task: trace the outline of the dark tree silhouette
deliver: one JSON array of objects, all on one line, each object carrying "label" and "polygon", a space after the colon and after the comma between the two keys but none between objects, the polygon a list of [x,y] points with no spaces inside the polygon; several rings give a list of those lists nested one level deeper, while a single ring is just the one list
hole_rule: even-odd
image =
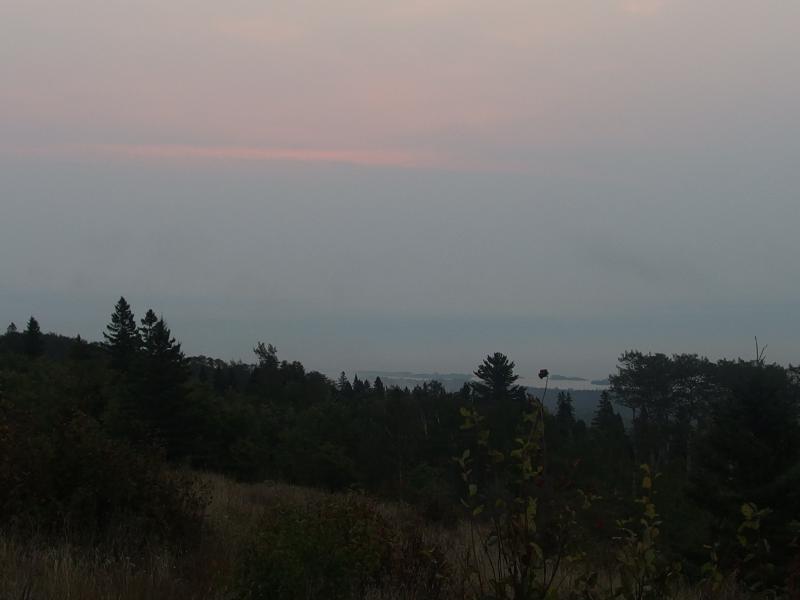
[{"label": "dark tree silhouette", "polygon": [[342,371],[339,378],[337,383],[337,387],[342,396],[347,397],[351,396],[353,392],[353,388],[347,377],[345,372]]},{"label": "dark tree silhouette", "polygon": [[265,344],[259,341],[253,350],[258,360],[258,366],[262,368],[272,369],[277,368],[279,363],[277,355],[277,348],[271,344]]},{"label": "dark tree silhouette", "polygon": [[38,322],[32,315],[27,324],[27,326],[23,334],[23,348],[25,353],[33,358],[39,356],[43,353],[44,347],[44,343],[40,327]]},{"label": "dark tree silhouette", "polygon": [[106,327],[107,331],[103,334],[106,341],[106,346],[110,352],[112,367],[119,370],[125,370],[129,369],[133,360],[141,345],[141,340],[136,325],[134,316],[130,306],[123,296],[119,298],[110,322]]},{"label": "dark tree silhouette", "polygon": [[571,437],[576,424],[572,397],[569,392],[559,392],[557,399],[557,405],[556,420],[559,432],[564,437]]},{"label": "dark tree silhouette", "polygon": [[497,352],[487,357],[474,373],[480,381],[472,383],[476,394],[481,400],[497,402],[507,400],[523,398],[524,388],[515,384],[518,378],[514,371],[515,363],[502,353]]}]

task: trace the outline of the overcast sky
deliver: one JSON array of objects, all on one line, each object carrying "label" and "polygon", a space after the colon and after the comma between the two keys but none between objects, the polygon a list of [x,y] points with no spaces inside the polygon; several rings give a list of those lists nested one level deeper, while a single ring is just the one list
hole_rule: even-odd
[{"label": "overcast sky", "polygon": [[126,295],[139,316],[149,307],[163,313],[188,352],[250,360],[250,349],[259,339],[277,344],[281,356],[330,373],[360,369],[470,371],[489,351],[506,351],[526,376],[543,368],[590,377],[606,375],[624,349],[751,357],[754,335],[768,345],[768,360],[800,363],[800,3],[786,0],[402,0],[226,0],[6,0],[0,4],[0,320],[22,324],[32,312],[46,329],[98,339],[118,296]]}]

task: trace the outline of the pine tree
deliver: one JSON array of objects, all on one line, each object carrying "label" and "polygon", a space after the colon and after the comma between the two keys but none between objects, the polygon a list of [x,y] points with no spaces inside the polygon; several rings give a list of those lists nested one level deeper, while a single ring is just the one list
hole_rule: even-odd
[{"label": "pine tree", "polygon": [[189,450],[190,437],[192,426],[186,405],[187,393],[184,385],[188,378],[188,370],[181,346],[172,336],[171,331],[162,317],[155,320],[155,313],[149,309],[140,328],[142,343],[140,358],[137,363],[135,380],[140,402],[139,411],[144,422],[156,438],[163,442],[170,457],[174,458],[185,456]]},{"label": "pine tree", "polygon": [[494,439],[498,440],[498,449],[503,452],[510,452],[514,445],[513,441],[522,422],[522,414],[525,404],[525,388],[515,384],[519,376],[514,373],[515,364],[500,352],[487,357],[474,373],[480,379],[472,384],[475,401],[484,404],[483,410],[487,418],[488,426]]},{"label": "pine tree", "polygon": [[515,365],[514,361],[509,361],[508,357],[499,352],[487,357],[474,373],[480,381],[472,383],[474,390],[478,397],[485,401],[500,401],[524,398],[524,388],[515,384],[518,378],[514,371]]},{"label": "pine tree", "polygon": [[107,331],[103,335],[107,342],[106,346],[111,356],[112,367],[119,370],[128,370],[141,345],[141,341],[137,329],[134,316],[130,306],[123,296],[119,298],[110,322],[106,327]]},{"label": "pine tree", "polygon": [[621,416],[615,411],[608,391],[603,391],[591,423],[590,436],[592,443],[592,452],[586,457],[590,470],[593,474],[598,485],[612,496],[627,488],[630,483],[630,472],[633,466],[633,457],[631,445]]},{"label": "pine tree", "polygon": [[621,428],[624,433],[624,427],[620,415],[615,412],[608,391],[602,391],[599,402],[591,423],[592,428],[599,432],[616,432]]},{"label": "pine tree", "polygon": [[375,379],[373,387],[376,394],[382,397],[385,395],[385,388],[383,382],[379,376]]},{"label": "pine tree", "polygon": [[142,320],[143,326],[140,332],[142,343],[141,349],[145,356],[156,361],[162,366],[180,366],[183,370],[185,360],[180,343],[173,338],[170,330],[163,318],[155,319],[155,315],[152,310],[148,310],[146,317]]},{"label": "pine tree", "polygon": [[6,332],[9,335],[17,333],[18,331],[16,324],[12,321],[8,326]]},{"label": "pine tree", "polygon": [[38,321],[32,316],[31,316],[27,324],[27,326],[23,334],[23,347],[26,354],[32,357],[40,356],[43,352],[44,348],[44,341]]},{"label": "pine tree", "polygon": [[557,399],[557,405],[556,420],[559,432],[561,436],[571,438],[576,424],[572,398],[570,392],[559,392]]},{"label": "pine tree", "polygon": [[263,342],[259,341],[253,350],[258,359],[258,363],[259,368],[274,369],[278,367],[279,363],[277,355],[277,348],[271,344],[264,344]]},{"label": "pine tree", "polygon": [[337,384],[337,388],[342,396],[347,397],[352,396],[353,388],[347,377],[345,372],[342,371],[338,380]]},{"label": "pine tree", "polygon": [[153,332],[155,327],[158,322],[158,318],[152,309],[148,309],[144,318],[141,320],[141,324],[138,330],[138,335],[141,345],[141,349],[144,350],[153,344]]}]

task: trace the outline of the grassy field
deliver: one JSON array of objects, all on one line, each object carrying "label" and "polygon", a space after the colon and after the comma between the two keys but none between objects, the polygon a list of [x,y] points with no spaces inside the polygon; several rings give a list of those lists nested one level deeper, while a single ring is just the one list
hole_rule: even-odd
[{"label": "grassy field", "polygon": [[[327,503],[345,501],[349,496],[276,483],[243,484],[212,474],[197,474],[197,480],[209,500],[203,531],[198,538],[182,548],[165,544],[141,542],[133,532],[120,528],[113,533],[91,543],[71,543],[69,534],[58,537],[0,535],[0,600],[148,600],[187,599],[232,600],[238,598],[329,598],[322,588],[297,589],[290,593],[255,592],[242,584],[241,563],[247,561],[253,540],[277,506],[297,508],[301,515]],[[339,597],[379,600],[452,600],[476,597],[471,582],[476,570],[486,569],[471,551],[469,527],[465,525],[453,528],[443,528],[422,522],[410,508],[399,504],[361,498],[373,516],[390,528],[393,549],[381,571],[384,575],[379,582],[365,584]],[[675,598],[707,598],[734,599],[743,597],[728,586],[711,595],[700,589],[683,589]],[[298,567],[299,578],[292,585],[305,581],[305,571],[312,565],[287,563],[287,568]]]},{"label": "grassy field", "polygon": [[[0,533],[0,600],[88,600],[225,599],[240,597],[244,594],[236,585],[239,560],[248,541],[261,524],[268,510],[277,503],[309,508],[330,499],[344,496],[279,483],[241,484],[217,475],[199,473],[198,481],[210,498],[203,532],[199,540],[182,549],[168,545],[135,541],[135,536],[122,528],[90,545],[72,543],[68,534],[56,539],[36,535],[24,538]],[[409,508],[398,504],[367,500],[377,513],[399,531],[410,524],[420,536],[422,544],[448,549],[447,563],[452,566],[464,561],[465,529],[446,530],[430,526],[421,527],[418,519]],[[396,581],[362,589],[353,596],[388,600],[398,598],[427,598],[426,591],[415,589],[415,584],[405,572],[404,581]],[[449,584],[435,594],[440,597],[464,597],[465,589],[456,590]]]}]

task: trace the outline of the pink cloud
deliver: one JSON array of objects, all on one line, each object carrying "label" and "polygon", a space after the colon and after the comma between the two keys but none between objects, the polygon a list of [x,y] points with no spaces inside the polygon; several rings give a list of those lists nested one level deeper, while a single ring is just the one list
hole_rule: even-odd
[{"label": "pink cloud", "polygon": [[481,165],[471,161],[461,161],[435,153],[419,151],[330,149],[274,148],[239,146],[216,146],[160,144],[138,145],[116,144],[64,144],[56,145],[0,148],[2,153],[31,156],[77,156],[97,158],[109,158],[188,161],[281,161],[315,163],[349,164],[354,165],[457,170],[502,171],[515,171],[514,166],[497,166]]},{"label": "pink cloud", "polygon": [[287,161],[340,163],[379,166],[401,166],[408,167],[441,165],[441,159],[432,155],[382,150],[357,150],[249,147],[233,146],[158,145],[99,145],[90,148],[95,152],[102,154],[121,155],[129,157],[178,159],[211,159],[257,161]]}]

